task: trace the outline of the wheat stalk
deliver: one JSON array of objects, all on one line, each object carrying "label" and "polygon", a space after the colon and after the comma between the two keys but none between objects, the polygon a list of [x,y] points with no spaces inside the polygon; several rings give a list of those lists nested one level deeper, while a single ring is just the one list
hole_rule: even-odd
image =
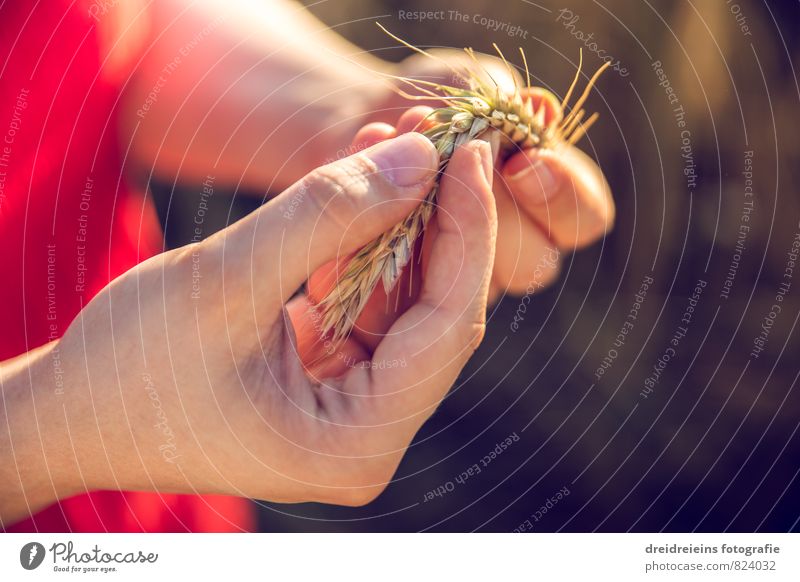
[{"label": "wheat stalk", "polygon": [[[425,121],[428,128],[421,132],[433,142],[440,156],[439,173],[432,188],[420,205],[402,221],[363,248],[347,263],[336,284],[316,308],[321,310],[320,333],[336,344],[348,336],[357,318],[380,281],[388,296],[412,257],[415,243],[433,215],[441,177],[455,149],[460,145],[481,136],[492,128],[505,135],[504,148],[509,151],[514,148],[545,148],[564,142],[573,144],[581,138],[598,117],[597,112],[584,121],[585,112],[582,107],[598,77],[609,65],[608,61],[594,74],[566,116],[561,113],[566,108],[579,79],[582,65],[582,52],[575,77],[553,119],[546,120],[545,98],[535,112],[530,97],[524,99],[510,65],[497,45],[492,44],[515,82],[513,94],[504,93],[480,63],[471,47],[465,49],[471,65],[463,72],[445,63],[464,84],[463,88],[401,77],[392,77],[416,91],[416,95],[397,89],[402,96],[415,100],[439,100],[444,106],[433,111]],[[386,34],[416,52],[441,62],[439,58],[402,40],[377,24]],[[530,89],[530,75],[524,51],[519,48],[526,75],[526,87]],[[557,99],[549,94],[557,104]]]}]

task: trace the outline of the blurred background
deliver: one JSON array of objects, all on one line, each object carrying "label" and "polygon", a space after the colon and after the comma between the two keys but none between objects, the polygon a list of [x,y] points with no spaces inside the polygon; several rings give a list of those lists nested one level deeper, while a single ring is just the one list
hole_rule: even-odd
[{"label": "blurred background", "polygon": [[[793,272],[792,242],[800,231],[798,99],[798,2],[736,2],[506,1],[331,0],[309,3],[307,9],[353,42],[387,59],[397,61],[410,54],[377,30],[376,20],[418,46],[471,47],[487,53],[495,41],[510,55],[524,47],[536,83],[562,97],[575,72],[579,48],[583,47],[585,71],[594,72],[604,54],[618,64],[601,79],[586,108],[602,115],[580,146],[599,162],[611,185],[619,208],[615,230],[601,243],[566,258],[560,281],[522,307],[519,298],[506,297],[492,308],[487,337],[447,399],[417,437],[391,485],[377,501],[363,508],[258,503],[261,531],[796,531],[800,530],[799,339],[795,331],[800,310],[800,272]],[[151,183],[170,248],[188,243],[202,188],[200,184]],[[207,235],[253,210],[258,197],[216,190],[205,221]],[[406,16],[413,11],[444,11],[444,19],[426,20]]]}]

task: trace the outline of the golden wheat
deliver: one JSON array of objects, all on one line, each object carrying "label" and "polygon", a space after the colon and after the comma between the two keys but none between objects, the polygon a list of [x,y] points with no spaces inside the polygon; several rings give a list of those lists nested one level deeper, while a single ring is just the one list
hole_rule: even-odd
[{"label": "golden wheat", "polygon": [[[416,90],[416,95],[395,89],[405,97],[415,100],[439,100],[444,106],[433,111],[425,121],[426,128],[422,133],[432,141],[440,155],[439,173],[432,188],[420,205],[404,220],[360,250],[345,266],[335,285],[316,308],[322,311],[320,332],[335,344],[348,336],[357,319],[380,280],[388,296],[414,253],[414,245],[434,213],[440,179],[455,149],[460,145],[481,136],[490,129],[496,129],[505,136],[505,149],[550,147],[560,142],[575,143],[597,119],[596,113],[584,121],[585,112],[582,107],[598,77],[609,66],[608,61],[591,77],[583,93],[570,108],[568,115],[561,114],[567,106],[580,77],[582,62],[582,52],[575,77],[556,113],[548,121],[544,98],[536,111],[528,93],[524,98],[511,66],[495,43],[495,49],[514,81],[514,93],[508,94],[502,90],[480,63],[472,48],[465,49],[470,65],[466,70],[459,70],[445,63],[463,84],[463,88],[401,77],[393,78]],[[441,62],[437,57],[400,39],[378,24],[381,29],[394,39],[416,52]],[[530,75],[524,51],[520,49],[526,77],[526,88],[530,90]],[[557,99],[548,93],[557,104]]]}]

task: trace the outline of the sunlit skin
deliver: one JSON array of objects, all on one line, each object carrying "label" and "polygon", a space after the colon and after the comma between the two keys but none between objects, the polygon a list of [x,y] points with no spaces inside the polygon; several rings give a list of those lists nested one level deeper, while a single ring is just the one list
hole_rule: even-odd
[{"label": "sunlit skin", "polygon": [[[10,524],[60,498],[95,489],[229,494],[278,501],[320,501],[351,505],[368,503],[385,488],[417,430],[440,403],[482,337],[487,306],[505,293],[521,294],[554,246],[564,253],[597,241],[613,224],[614,204],[598,166],[574,147],[523,151],[495,163],[489,143],[475,140],[455,152],[442,183],[439,212],[425,237],[419,265],[407,270],[390,298],[377,291],[350,338],[332,354],[322,352],[302,295],[289,301],[308,279],[307,294],[315,299],[325,292],[337,257],[352,252],[401,219],[423,197],[429,182],[400,190],[391,187],[363,161],[364,149],[400,140],[428,114],[394,94],[377,71],[414,77],[445,73],[417,57],[394,66],[358,50],[292,3],[281,1],[163,0],[140,12],[130,7],[100,22],[112,64],[126,59],[126,42],[147,49],[124,94],[123,151],[129,150],[128,170],[201,181],[212,167],[217,180],[258,193],[281,192],[279,199],[194,247],[173,250],[150,259],[111,283],[80,313],[63,338],[0,364],[3,397],[0,420],[0,523]],[[195,32],[213,21],[216,27],[172,75],[144,120],[135,115],[164,67]],[[177,445],[177,462],[166,461],[158,450],[164,437],[155,430],[152,403],[143,389],[145,372],[155,388]],[[278,207],[296,195],[296,183],[310,171],[311,195],[288,224]],[[52,350],[59,349],[68,399],[53,395]],[[203,273],[202,304],[190,302],[194,252],[199,253]],[[407,366],[381,370],[352,366],[363,361],[405,361]],[[553,282],[560,268],[553,262],[537,275],[542,283]],[[359,153],[318,170],[341,149]],[[413,163],[436,165],[430,149]],[[433,147],[419,136],[416,149]]]}]

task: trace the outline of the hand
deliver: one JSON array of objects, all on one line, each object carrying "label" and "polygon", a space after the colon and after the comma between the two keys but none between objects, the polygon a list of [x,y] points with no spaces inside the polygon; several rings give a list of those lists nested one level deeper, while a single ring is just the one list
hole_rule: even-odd
[{"label": "hand", "polygon": [[[350,366],[338,378],[317,384],[303,372],[309,333],[315,334],[309,312],[294,310],[295,339],[284,305],[314,270],[341,253],[354,251],[405,216],[429,189],[438,162],[433,146],[417,134],[391,139],[314,171],[253,214],[203,242],[154,257],[114,281],[85,308],[61,340],[26,356],[31,366],[20,374],[21,363],[2,370],[10,446],[0,441],[4,472],[0,520],[6,523],[55,499],[91,489],[133,489],[199,493],[224,493],[283,502],[318,501],[351,505],[367,503],[385,488],[415,433],[437,406],[482,338],[496,231],[495,207],[491,192],[491,153],[486,143],[476,141],[457,150],[442,182],[436,236],[418,298],[368,354],[353,341],[345,347],[358,362],[370,358],[375,365]],[[53,394],[53,360],[57,356],[63,369],[64,396]]]},{"label": "hand", "polygon": [[[497,167],[499,174],[493,182],[498,215],[498,233],[496,258],[493,273],[490,297],[495,298],[502,293],[529,294],[551,283],[557,278],[563,254],[592,244],[610,230],[614,223],[615,208],[610,189],[598,165],[576,147],[564,144],[549,150],[531,149],[515,153]],[[452,72],[443,65],[419,55],[415,55],[402,62],[394,74],[448,84],[454,84]],[[397,124],[401,131],[412,128],[431,111],[426,107],[415,107],[407,111],[408,101],[396,95],[387,98],[381,109],[386,111],[385,120],[395,122],[393,112],[404,112]],[[497,58],[483,57],[482,63],[496,80],[511,93],[514,85],[505,66]],[[532,89],[530,94],[536,108],[545,99],[548,121],[560,113],[560,105],[540,90]],[[447,50],[432,51],[455,66],[465,58],[461,51]]]}]

